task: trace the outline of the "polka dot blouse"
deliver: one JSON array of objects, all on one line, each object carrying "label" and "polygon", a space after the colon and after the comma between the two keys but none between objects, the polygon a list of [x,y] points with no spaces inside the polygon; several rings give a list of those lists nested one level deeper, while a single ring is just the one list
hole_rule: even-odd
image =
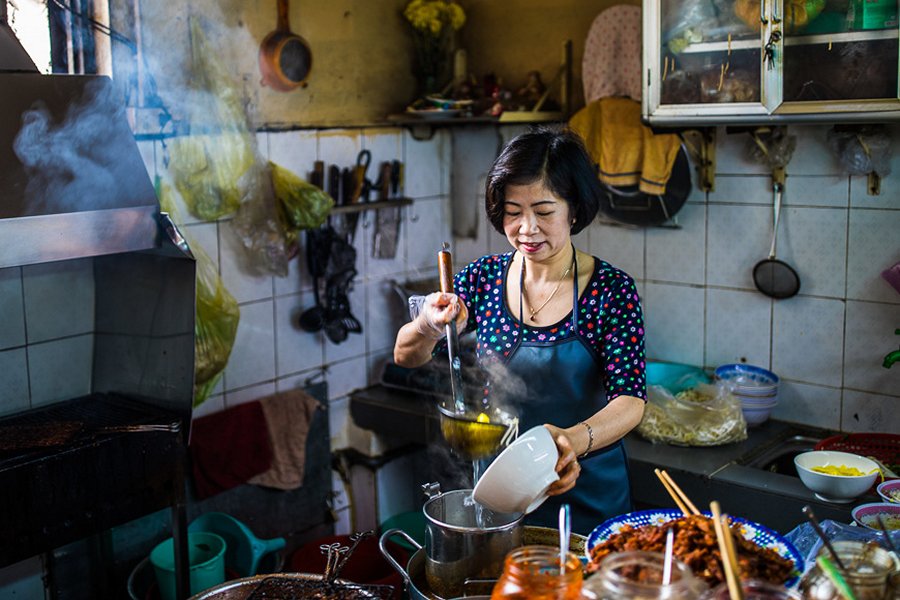
[{"label": "polka dot blouse", "polygon": [[550,343],[577,335],[584,339],[606,374],[605,385],[608,401],[623,394],[646,399],[644,344],[644,326],[639,298],[632,277],[598,258],[594,258],[594,271],[585,291],[579,289],[576,329],[572,329],[571,312],[559,323],[542,327],[522,324],[510,311],[505,300],[505,279],[513,253],[504,254],[484,256],[467,266],[454,277],[454,289],[467,306],[469,316],[466,331],[476,330],[478,358],[483,361],[504,360],[510,355],[521,336],[525,342]]}]

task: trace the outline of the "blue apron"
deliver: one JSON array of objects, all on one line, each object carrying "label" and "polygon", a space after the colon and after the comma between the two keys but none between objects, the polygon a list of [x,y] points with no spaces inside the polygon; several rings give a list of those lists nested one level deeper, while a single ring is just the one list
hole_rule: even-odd
[{"label": "blue apron", "polygon": [[[603,384],[605,371],[586,341],[577,332],[578,280],[577,258],[576,258],[571,325],[574,335],[565,339],[548,342],[522,342],[524,335],[517,336],[518,340],[505,361],[509,371],[528,383],[527,396],[519,404],[520,432],[547,423],[562,427],[569,427],[593,415],[608,404]],[[582,470],[574,488],[561,496],[552,496],[538,509],[525,518],[527,524],[557,528],[559,507],[565,502],[570,505],[572,531],[586,536],[605,519],[632,511],[627,463],[622,440],[604,448],[595,448],[590,456],[579,460]],[[521,293],[519,316],[523,315]],[[520,320],[520,326],[525,330],[526,324]]]}]

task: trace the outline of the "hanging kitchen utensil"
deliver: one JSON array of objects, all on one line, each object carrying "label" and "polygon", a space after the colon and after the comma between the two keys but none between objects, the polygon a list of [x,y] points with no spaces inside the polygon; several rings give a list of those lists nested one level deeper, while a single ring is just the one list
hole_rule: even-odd
[{"label": "hanging kitchen utensil", "polygon": [[[392,259],[396,254],[400,222],[400,206],[377,209],[375,217],[375,230],[373,238],[373,258]],[[379,182],[375,185],[379,190],[379,200],[387,200],[396,194],[399,184],[399,176],[400,162],[396,161],[382,163]]]},{"label": "hanging kitchen utensil", "polygon": [[[371,183],[366,177],[367,170],[371,162],[371,154],[369,150],[362,150],[358,153],[356,164],[352,171],[352,183],[349,189],[351,190],[348,200],[348,204],[355,204],[361,202],[363,196],[368,196]],[[347,218],[348,236],[348,241],[352,244],[355,239],[356,228],[359,218],[360,212],[350,213]]]},{"label": "hanging kitchen utensil", "polygon": [[350,333],[362,333],[361,322],[351,313],[348,295],[351,283],[357,272],[353,267],[330,276],[326,285],[326,316],[324,329],[328,338],[335,344],[345,341]]},{"label": "hanging kitchen utensil", "polygon": [[307,240],[306,246],[307,266],[313,281],[313,290],[315,305],[301,314],[299,318],[299,324],[302,329],[308,332],[318,332],[325,326],[326,311],[321,302],[319,289],[321,279],[325,274],[330,255],[331,245],[331,240],[334,234],[330,226],[326,225],[316,229],[307,230],[306,234]]},{"label": "hanging kitchen utensil", "polygon": [[631,225],[648,226],[660,225],[670,220],[684,205],[691,190],[690,164],[683,145],[677,153],[665,191],[662,195],[651,195],[641,192],[638,185],[630,186],[616,187],[600,182],[605,193],[600,197],[600,210],[608,217],[618,222]]},{"label": "hanging kitchen utensil", "polygon": [[773,185],[773,194],[774,198],[773,205],[773,231],[772,240],[768,257],[758,262],[753,269],[753,279],[758,290],[767,296],[777,299],[784,299],[789,298],[797,294],[800,288],[800,281],[797,272],[788,264],[776,258],[776,243],[784,184],[783,179],[780,181],[776,180]]},{"label": "hanging kitchen utensil", "polygon": [[310,48],[304,38],[291,32],[289,22],[289,0],[277,0],[277,22],[276,29],[268,34],[261,43],[259,53],[259,67],[262,75],[261,84],[277,91],[290,91],[300,86],[305,86],[312,67],[312,58]]}]

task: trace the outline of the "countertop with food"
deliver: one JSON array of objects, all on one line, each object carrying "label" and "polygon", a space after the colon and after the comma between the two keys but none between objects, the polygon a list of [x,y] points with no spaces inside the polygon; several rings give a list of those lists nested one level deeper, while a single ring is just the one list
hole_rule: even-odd
[{"label": "countertop with food", "polygon": [[[775,420],[769,420],[748,430],[747,440],[719,446],[705,447],[687,447],[651,443],[633,431],[625,440],[636,507],[672,507],[671,501],[653,473],[656,468],[666,469],[691,496],[704,503],[717,498],[726,510],[764,524],[780,532],[786,532],[806,520],[800,509],[809,503],[822,518],[852,523],[851,509],[856,505],[879,500],[873,493],[863,494],[855,503],[839,504],[822,501],[792,472],[794,455],[813,449],[817,442],[830,436],[833,432]],[[350,409],[355,423],[360,427],[390,434],[393,443],[429,444],[441,437],[435,398],[429,395],[377,384],[351,394]]]}]

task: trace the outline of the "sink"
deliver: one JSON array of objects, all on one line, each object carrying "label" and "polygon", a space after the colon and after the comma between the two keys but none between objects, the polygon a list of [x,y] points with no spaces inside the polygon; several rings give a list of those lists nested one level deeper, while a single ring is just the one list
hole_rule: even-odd
[{"label": "sink", "polygon": [[798,477],[793,461],[796,456],[804,452],[811,451],[822,438],[805,435],[794,435],[780,441],[759,453],[738,462],[746,466],[763,470],[774,473]]}]

